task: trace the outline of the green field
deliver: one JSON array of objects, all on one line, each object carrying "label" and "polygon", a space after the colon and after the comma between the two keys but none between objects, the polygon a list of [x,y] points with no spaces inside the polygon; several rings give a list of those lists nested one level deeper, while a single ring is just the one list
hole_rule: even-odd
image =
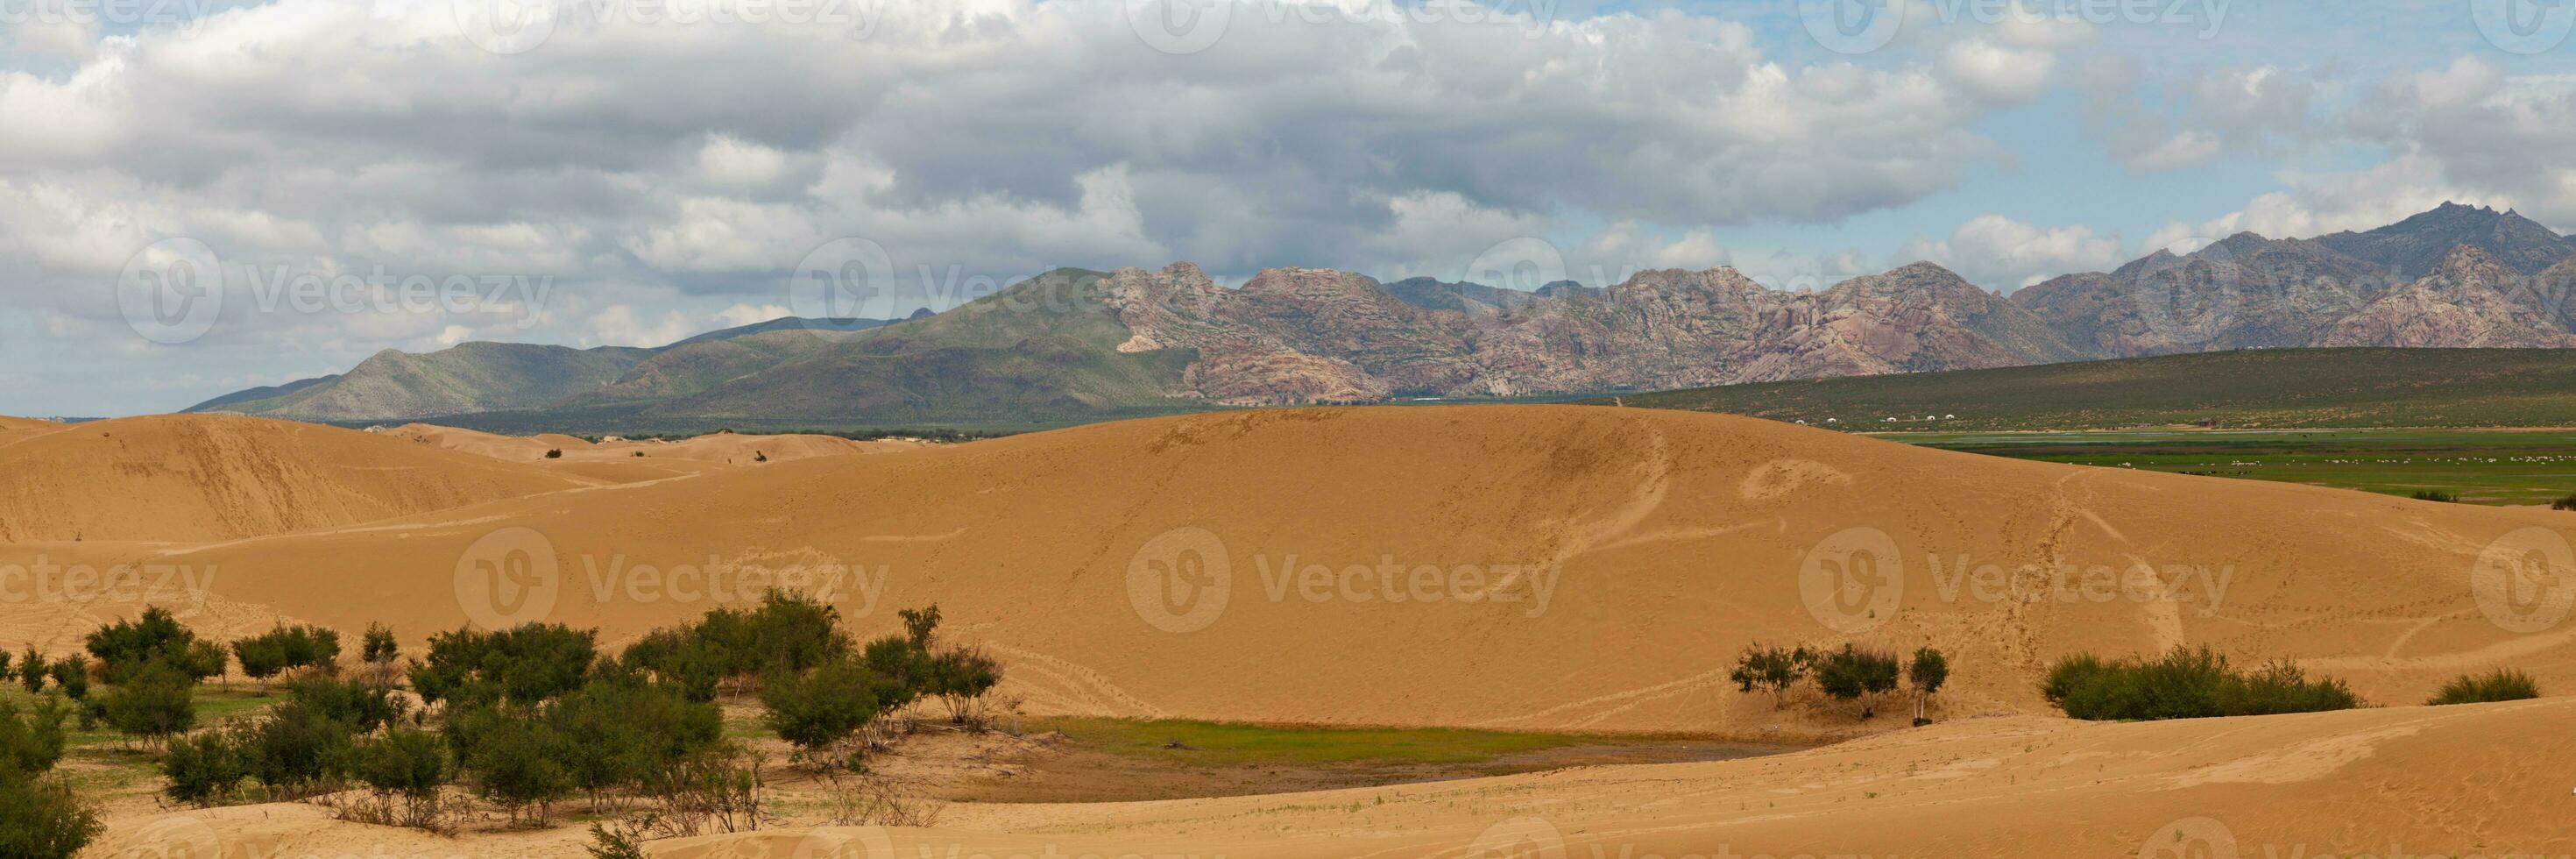
[{"label": "green field", "polygon": [[2576,427],[2576,349],[2342,349],[2261,349],[2021,367],[1750,384],[1624,396],[1626,406],[1723,412],[1860,431],[1964,431],[2122,429],[2208,425],[2220,428]]},{"label": "green field", "polygon": [[2362,430],[2250,431],[2200,430],[1996,433],[1891,433],[1880,438],[1937,448],[2033,460],[2300,483],[2400,495],[2426,490],[2451,491],[2464,503],[2525,505],[2546,504],[2576,492],[2576,430],[2448,430]]}]

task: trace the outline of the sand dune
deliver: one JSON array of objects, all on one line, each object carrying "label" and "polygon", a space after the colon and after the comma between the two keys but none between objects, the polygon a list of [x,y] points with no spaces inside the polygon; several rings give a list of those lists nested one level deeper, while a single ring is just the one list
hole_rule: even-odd
[{"label": "sand dune", "polygon": [[[2453,673],[2510,659],[2556,689],[2576,681],[2576,625],[2558,622],[2566,601],[2481,601],[2473,580],[2482,551],[2518,529],[2565,525],[2565,514],[2426,503],[2326,489],[1981,458],[1726,416],[1584,406],[1262,411],[1112,424],[885,456],[841,457],[487,503],[377,523],[189,549],[51,548],[53,556],[221,572],[201,615],[236,623],[279,615],[353,629],[388,620],[413,644],[434,629],[548,618],[628,637],[783,581],[823,592],[866,629],[891,628],[893,608],[938,602],[959,637],[989,644],[1013,666],[1012,688],[1039,711],[1239,720],[1816,737],[1883,729],[1844,712],[1776,707],[1723,682],[1734,654],[1749,641],[1940,645],[1960,666],[1941,716],[2045,713],[2032,685],[2048,659],[2079,649],[2125,653],[2203,642],[2244,658],[2288,657],[2343,676],[2376,702],[2414,702]],[[1833,593],[1837,566],[1903,583]],[[2120,587],[2112,572],[2152,568],[2153,587]],[[32,616],[7,639],[67,626]],[[1174,581],[1227,582],[1223,598]],[[365,589],[345,586],[347,569],[367,570]],[[0,545],[0,565],[29,553]]]},{"label": "sand dune", "polygon": [[[2024,717],[1953,722],[1774,757],[1696,764],[1602,767],[1517,776],[1315,793],[1132,803],[950,806],[935,829],[786,828],[654,843],[656,859],[1116,856],[1338,857],[1484,859],[1495,857],[2085,856],[2196,857],[2563,855],[2576,852],[2576,836],[2566,826],[2576,749],[2564,736],[2576,699],[2438,708],[2412,707],[2236,719],[2110,725]],[[458,843],[404,830],[339,823],[311,806],[273,804],[121,821],[104,841],[110,855],[185,855],[278,856],[368,844],[373,856],[450,856]],[[494,857],[579,856],[582,830],[476,836],[472,855]]]},{"label": "sand dune", "polygon": [[[2032,687],[2047,659],[2080,649],[2124,653],[2206,643],[2243,658],[2287,657],[2346,678],[2376,702],[2405,706],[2457,672],[2510,661],[2559,691],[2576,678],[2567,582],[2497,578],[2528,555],[2566,569],[2565,513],[2434,504],[2325,489],[1974,457],[1726,416],[1611,408],[1479,407],[1264,411],[1132,422],[874,456],[824,456],[751,468],[712,465],[664,479],[512,497],[403,517],[198,545],[0,544],[0,582],[17,563],[143,564],[204,588],[11,602],[0,614],[0,645],[66,650],[93,624],[156,601],[221,637],[291,617],[349,629],[389,620],[412,645],[434,629],[552,619],[627,637],[785,582],[830,598],[867,631],[891,628],[893,608],[939,602],[953,637],[992,647],[1033,711],[1266,721],[1845,738],[1796,754],[1709,763],[1626,766],[1332,792],[1135,803],[951,806],[934,829],[769,829],[652,844],[658,858],[1177,855],[1252,857],[2045,856],[2566,855],[2576,699],[2137,724],[2078,723],[2049,715]],[[310,804],[272,804],[167,814],[138,809],[114,815],[100,855],[326,855],[542,857],[581,855],[581,827],[477,834],[465,842],[336,821]],[[1733,655],[1748,641],[1940,645],[1959,666],[1927,729],[1804,701],[1785,708],[1722,682]],[[438,474],[609,466],[592,448],[531,466],[376,437],[410,455],[442,454]],[[312,442],[301,433],[255,422],[253,447]],[[105,458],[29,460],[113,474]],[[264,459],[226,447],[236,469]]]},{"label": "sand dune", "polygon": [[20,430],[0,436],[0,542],[135,541],[212,541],[344,525],[596,483],[342,429],[261,419],[217,416],[161,416],[71,424],[12,422]]}]

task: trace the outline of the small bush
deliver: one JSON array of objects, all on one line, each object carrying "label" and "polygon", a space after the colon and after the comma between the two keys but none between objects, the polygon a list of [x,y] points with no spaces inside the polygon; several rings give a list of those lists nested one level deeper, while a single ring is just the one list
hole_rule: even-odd
[{"label": "small bush", "polygon": [[58,701],[47,701],[31,709],[23,709],[16,704],[0,700],[0,778],[21,775],[31,776],[51,769],[64,753],[66,740],[63,723],[68,713]]},{"label": "small bush", "polygon": [[444,741],[434,733],[416,730],[395,730],[357,746],[353,752],[350,770],[354,777],[379,794],[425,802],[436,798],[453,765]]},{"label": "small bush", "polygon": [[2451,491],[2432,489],[2413,491],[2410,497],[2417,500],[2445,503],[2458,503],[2458,496]]},{"label": "small bush", "polygon": [[471,738],[461,764],[478,796],[507,808],[515,822],[525,818],[541,825],[549,817],[551,804],[570,795],[577,787],[574,773],[563,763],[572,756],[563,737],[545,722],[523,711],[509,711],[487,707],[468,714],[464,733]]},{"label": "small bush", "polygon": [[[2559,511],[2576,511],[2576,493],[2562,497],[2552,502],[2551,509]],[[0,665],[5,665],[5,654],[0,654]]]},{"label": "small bush", "polygon": [[543,456],[547,459],[560,459],[564,453],[559,449],[549,449]]},{"label": "small bush", "polygon": [[760,606],[748,611],[720,608],[709,612],[697,622],[674,629],[657,631],[627,648],[621,658],[627,665],[688,689],[696,700],[711,700],[717,686],[724,680],[746,680],[774,673],[798,673],[847,655],[853,647],[848,635],[839,629],[840,618],[837,609],[801,594],[774,589],[764,594]]},{"label": "small bush", "polygon": [[172,741],[161,761],[161,769],[169,783],[164,789],[165,794],[175,801],[203,807],[220,802],[232,794],[239,784],[250,776],[241,752],[224,732],[208,731]]},{"label": "small bush", "polygon": [[122,733],[156,743],[168,737],[186,732],[195,726],[196,716],[193,696],[195,681],[176,670],[157,662],[129,676],[125,683],[111,688],[100,700],[101,715],[109,726]]},{"label": "small bush", "polygon": [[362,636],[362,660],[373,668],[380,684],[391,682],[393,664],[398,655],[399,645],[392,631],[384,625],[371,623]]},{"label": "small bush", "polygon": [[564,694],[583,685],[596,658],[595,630],[575,630],[561,624],[529,624],[489,634],[468,628],[432,635],[426,661],[414,660],[409,671],[413,690],[429,703],[452,700],[471,705],[502,702],[531,704]]},{"label": "small bush", "polygon": [[239,662],[246,677],[261,682],[264,686],[267,681],[281,673],[286,667],[287,655],[281,643],[264,637],[235,641],[231,646],[235,659]]},{"label": "small bush", "polygon": [[1937,649],[1927,646],[1918,649],[1907,669],[1908,680],[1915,692],[1914,725],[1928,724],[1928,705],[1931,698],[1946,682],[1950,673],[1947,658]]},{"label": "small bush", "polygon": [[1739,656],[1736,666],[1729,676],[1742,692],[1765,690],[1774,698],[1775,707],[1785,706],[1786,692],[1806,676],[1814,661],[1814,654],[1804,646],[1790,647],[1776,645],[1754,644],[1748,646]]},{"label": "small bush", "polygon": [[20,660],[18,671],[20,680],[29,693],[40,693],[50,673],[50,666],[40,652],[30,645]]},{"label": "small bush", "polygon": [[2534,699],[2540,696],[2536,683],[2528,674],[2512,669],[2498,669],[2484,674],[2463,675],[2448,682],[2426,704],[2435,706]]},{"label": "small bush", "polygon": [[353,733],[366,734],[397,721],[408,709],[409,700],[396,695],[392,687],[363,680],[338,680],[322,677],[305,677],[289,683],[288,697],[325,718],[349,727]]},{"label": "small bush", "polygon": [[1820,690],[1834,698],[1847,701],[1868,698],[1862,713],[1863,719],[1873,716],[1877,697],[1895,689],[1900,675],[1900,660],[1891,652],[1846,644],[1843,648],[1820,657],[1813,671]]},{"label": "small bush", "polygon": [[760,699],[769,712],[768,725],[780,736],[811,758],[819,759],[828,748],[853,734],[882,712],[891,709],[889,701],[903,697],[900,686],[855,660],[837,660],[802,674],[779,673],[763,680]]},{"label": "small bush", "polygon": [[2233,669],[2226,657],[2205,646],[2196,650],[2177,648],[2156,659],[2105,660],[2090,654],[2075,654],[2055,662],[2042,684],[2043,696],[2072,718],[2092,720],[2148,720],[2253,715],[2350,709],[2362,703],[2340,680],[2329,678],[2310,680],[2296,665],[2280,660],[2248,674]]},{"label": "small bush", "polygon": [[348,725],[333,720],[302,702],[292,700],[279,704],[257,720],[239,725],[232,740],[250,776],[273,792],[285,796],[307,796],[330,787],[346,774],[354,741],[354,730]]},{"label": "small bush", "polygon": [[76,701],[86,699],[89,686],[89,674],[84,663],[76,657],[67,657],[52,663],[48,672],[55,686],[66,696]]},{"label": "small bush", "polygon": [[69,787],[58,779],[21,775],[0,776],[0,855],[17,859],[70,859],[105,829],[93,812],[82,804]]}]

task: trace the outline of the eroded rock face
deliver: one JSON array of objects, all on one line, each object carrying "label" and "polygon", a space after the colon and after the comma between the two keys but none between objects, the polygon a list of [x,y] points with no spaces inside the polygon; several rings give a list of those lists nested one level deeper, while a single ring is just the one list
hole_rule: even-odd
[{"label": "eroded rock face", "polygon": [[1187,348],[1199,353],[1186,381],[1196,395],[1231,404],[1373,400],[1418,395],[1503,395],[1689,386],[1907,370],[1987,367],[2068,359],[2073,354],[2049,328],[2012,304],[1928,263],[1847,282],[1820,293],[1772,292],[1731,269],[1647,271],[1607,290],[1557,289],[1503,309],[1488,305],[1473,312],[1429,308],[1400,300],[1368,277],[1318,268],[1264,270],[1238,290],[1221,289],[1195,266],[1177,263],[1157,273],[1131,268],[1114,273],[1108,293],[1120,318],[1136,335],[1124,348]]},{"label": "eroded rock face", "polygon": [[2464,245],[2454,249],[2428,276],[2387,292],[2357,312],[2339,321],[2322,345],[2353,345],[2418,347],[2561,347],[2576,345],[2576,337],[2559,328],[2542,292],[2529,287],[2531,280],[2484,251]]}]

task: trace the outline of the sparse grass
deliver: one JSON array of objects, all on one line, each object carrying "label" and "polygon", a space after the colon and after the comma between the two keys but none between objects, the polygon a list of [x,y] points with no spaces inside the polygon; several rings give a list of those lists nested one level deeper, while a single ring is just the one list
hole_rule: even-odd
[{"label": "sparse grass", "polygon": [[2462,675],[2447,683],[2426,703],[2433,706],[2535,699],[2540,695],[2536,682],[2527,674],[2513,669],[2497,669],[2484,674]]},{"label": "sparse grass", "polygon": [[[206,683],[196,688],[194,697],[199,726],[209,726],[251,714],[283,700],[283,687],[265,692],[252,685]],[[133,748],[135,740],[103,726],[90,730],[79,730],[75,719],[67,721],[66,748],[72,752],[96,751],[101,762],[151,767],[155,761]],[[29,694],[21,686],[11,685],[0,691],[0,699],[26,706],[41,701],[55,693]],[[104,689],[93,689],[94,695]]]},{"label": "sparse grass", "polygon": [[1763,383],[1624,396],[1627,406],[1717,411],[1825,426],[1829,417],[1845,430],[1962,431],[2076,430],[2189,425],[2206,420],[2227,428],[2426,427],[2576,427],[2576,399],[2564,395],[2576,386],[2576,349],[2259,349],[1992,369]]},{"label": "sparse grass", "polygon": [[2212,431],[2200,430],[2010,433],[1904,433],[1879,437],[1929,447],[2022,459],[2189,474],[2301,483],[2405,496],[2436,492],[2461,503],[2507,505],[2576,504],[2569,491],[2576,483],[2576,432],[2561,430],[2433,430]]},{"label": "sparse grass", "polygon": [[[1502,755],[1602,742],[1597,738],[1558,734],[1517,733],[1456,729],[1364,729],[1251,725],[1182,720],[1133,720],[1067,717],[1032,719],[1026,729],[1037,732],[1058,730],[1093,749],[1120,755],[1182,760],[1212,766],[1276,764],[1472,764],[1486,762]],[[1165,748],[1174,741],[1187,748]]]}]

